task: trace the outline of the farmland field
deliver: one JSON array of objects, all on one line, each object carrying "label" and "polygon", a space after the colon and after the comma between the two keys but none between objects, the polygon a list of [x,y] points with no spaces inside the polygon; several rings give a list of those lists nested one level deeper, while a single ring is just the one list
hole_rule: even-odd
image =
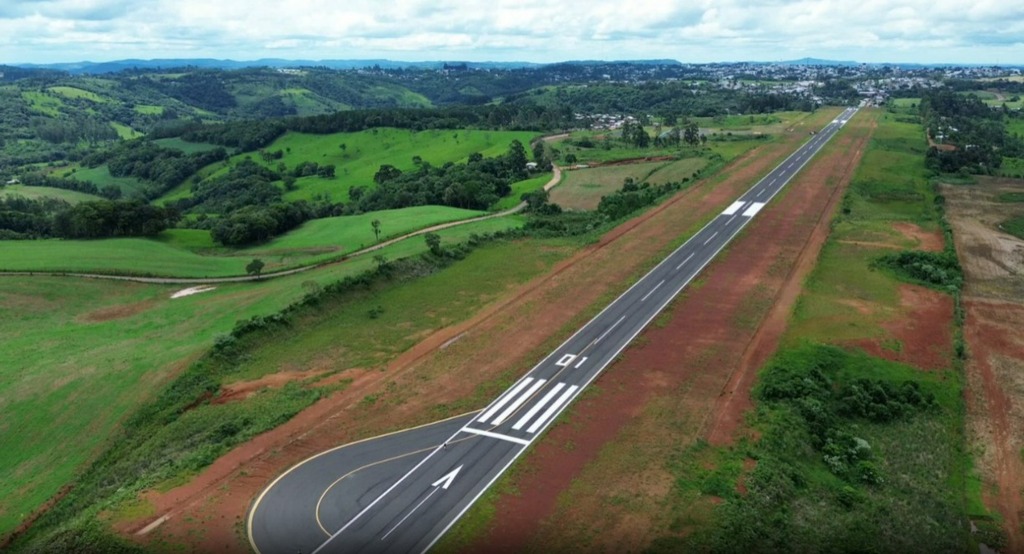
[{"label": "farmland field", "polygon": [[93,92],[74,87],[66,86],[54,86],[47,89],[51,92],[62,95],[67,98],[76,99],[85,99],[95,103],[104,103],[108,100]]},{"label": "farmland field", "polygon": [[265,272],[308,265],[339,257],[375,243],[375,238],[370,222],[375,219],[382,221],[381,240],[435,224],[469,218],[482,212],[435,206],[425,206],[394,210],[389,210],[354,216],[344,216],[314,220],[265,244],[238,250],[220,249],[213,255],[204,255],[180,246],[191,244],[193,232],[170,231],[166,239],[122,238],[95,240],[0,241],[0,271],[58,271],[108,273],[180,277],[219,277],[245,274],[245,264],[254,257],[260,257],[266,263]]}]

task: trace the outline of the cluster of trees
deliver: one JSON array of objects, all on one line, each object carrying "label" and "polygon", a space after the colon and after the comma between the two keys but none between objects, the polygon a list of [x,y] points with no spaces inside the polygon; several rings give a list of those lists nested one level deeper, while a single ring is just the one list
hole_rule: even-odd
[{"label": "cluster of trees", "polygon": [[55,199],[28,199],[17,196],[0,198],[0,239],[27,239],[52,237],[74,239],[143,236],[153,236],[174,225],[180,219],[176,210],[154,206],[138,201],[115,201],[103,200],[84,202],[74,205]]},{"label": "cluster of trees", "polygon": [[217,219],[211,229],[211,236],[218,243],[229,246],[241,246],[264,241],[293,229],[317,215],[307,202],[285,203],[278,202],[273,204],[245,206]]},{"label": "cluster of trees", "polygon": [[390,165],[382,166],[375,176],[376,187],[369,190],[359,187],[350,190],[353,211],[364,212],[431,204],[470,209],[484,209],[511,192],[511,184],[528,176],[526,165],[528,160],[525,147],[518,141],[513,141],[505,155],[488,159],[479,154],[472,154],[466,164],[448,163],[438,168],[426,162],[421,162],[415,171],[404,173]]},{"label": "cluster of trees", "polygon": [[646,182],[637,185],[632,178],[627,178],[622,188],[609,195],[603,196],[599,203],[597,211],[611,220],[616,220],[624,217],[643,207],[654,204],[658,199],[670,193],[681,189],[683,182],[669,182],[653,186]]},{"label": "cluster of trees", "polygon": [[926,157],[926,165],[933,170],[949,173],[961,171],[982,174],[991,174],[1000,168],[1003,156],[1018,156],[1024,154],[1024,141],[1007,133],[1003,119],[1007,116],[1003,111],[991,108],[975,95],[960,94],[953,90],[944,88],[928,91],[922,98],[919,109],[924,124],[930,134],[943,142],[955,146],[950,149],[929,148]]},{"label": "cluster of trees", "polygon": [[211,163],[226,160],[227,152],[222,148],[188,154],[176,149],[164,148],[151,141],[140,139],[120,143],[112,149],[93,153],[83,160],[83,165],[93,168],[106,163],[112,176],[118,177],[131,177],[153,184],[145,193],[145,198],[153,198],[178,185],[201,168]]},{"label": "cluster of trees", "polygon": [[0,239],[24,239],[41,238],[51,236],[53,215],[57,212],[71,208],[66,201],[51,198],[31,199],[16,195],[10,196],[0,196]]},{"label": "cluster of trees", "polygon": [[288,130],[314,134],[328,134],[342,132],[355,132],[377,127],[391,127],[416,130],[461,128],[546,129],[564,128],[572,124],[572,110],[565,106],[543,107],[530,103],[498,105],[410,109],[374,109],[339,111],[331,114],[273,120],[233,122],[214,125],[196,125],[183,133],[182,138],[187,141],[212,143],[248,151],[265,147]]}]

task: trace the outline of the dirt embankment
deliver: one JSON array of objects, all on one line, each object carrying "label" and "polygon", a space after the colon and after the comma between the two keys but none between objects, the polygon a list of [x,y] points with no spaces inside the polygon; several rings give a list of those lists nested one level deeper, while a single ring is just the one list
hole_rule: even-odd
[{"label": "dirt embankment", "polygon": [[968,430],[973,450],[981,453],[978,468],[986,484],[982,494],[987,507],[1001,514],[1004,529],[1009,539],[1006,552],[1024,552],[1024,460],[1022,456],[1024,445],[1024,325],[1024,242],[998,230],[998,224],[1012,216],[1024,214],[1024,203],[998,203],[994,198],[1001,192],[1024,192],[1024,180],[983,179],[977,186],[943,186],[942,191],[947,199],[947,214],[954,229],[956,246],[965,274],[964,306],[966,310],[965,335],[968,350],[967,379]]},{"label": "dirt embankment", "polygon": [[[769,208],[761,212],[746,230],[691,288],[670,307],[668,316],[647,330],[596,383],[598,393],[584,397],[572,410],[571,423],[555,426],[524,459],[514,483],[517,493],[499,498],[491,527],[469,550],[474,552],[573,551],[582,547],[594,551],[636,551],[670,528],[665,502],[674,483],[664,464],[683,446],[704,435],[719,443],[731,441],[750,403],[749,394],[755,371],[775,350],[801,286],[828,233],[828,222],[870,136],[870,118],[862,115],[835,139],[839,147],[813,161]],[[774,161],[764,156],[763,163],[770,165]]]}]

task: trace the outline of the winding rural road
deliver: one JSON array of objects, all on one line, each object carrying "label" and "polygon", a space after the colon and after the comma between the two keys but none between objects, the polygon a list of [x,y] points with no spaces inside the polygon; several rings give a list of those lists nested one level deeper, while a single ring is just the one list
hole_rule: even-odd
[{"label": "winding rural road", "polygon": [[355,552],[422,552],[428,550],[597,377],[640,332],[665,308],[858,111],[849,107],[791,155],[481,411],[434,424],[334,449],[298,464],[268,486],[249,511],[248,530],[253,547],[260,554]]},{"label": "winding rural road", "polygon": [[[258,276],[252,275],[211,278],[143,277],[139,276],[77,272],[42,271],[0,271],[0,276],[55,276],[113,280],[158,284],[188,284],[199,285],[259,281],[291,275],[345,262],[352,258],[373,252],[410,238],[458,226],[515,214],[525,209],[527,202],[522,202],[507,210],[472,218],[440,224],[414,231],[345,255],[341,258],[307,266],[274,272],[264,273]],[[554,164],[552,178],[543,186],[544,190],[550,190],[561,181],[562,169]]]}]

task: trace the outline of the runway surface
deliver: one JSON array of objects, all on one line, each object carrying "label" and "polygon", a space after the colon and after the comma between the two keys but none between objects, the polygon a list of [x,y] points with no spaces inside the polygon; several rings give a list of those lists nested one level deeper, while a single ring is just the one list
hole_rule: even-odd
[{"label": "runway surface", "polygon": [[858,108],[848,108],[608,306],[483,410],[434,424],[337,448],[298,464],[269,486],[254,504],[249,517],[249,538],[259,554],[358,552],[421,552],[430,548],[487,489],[661,311],[855,114]]}]

